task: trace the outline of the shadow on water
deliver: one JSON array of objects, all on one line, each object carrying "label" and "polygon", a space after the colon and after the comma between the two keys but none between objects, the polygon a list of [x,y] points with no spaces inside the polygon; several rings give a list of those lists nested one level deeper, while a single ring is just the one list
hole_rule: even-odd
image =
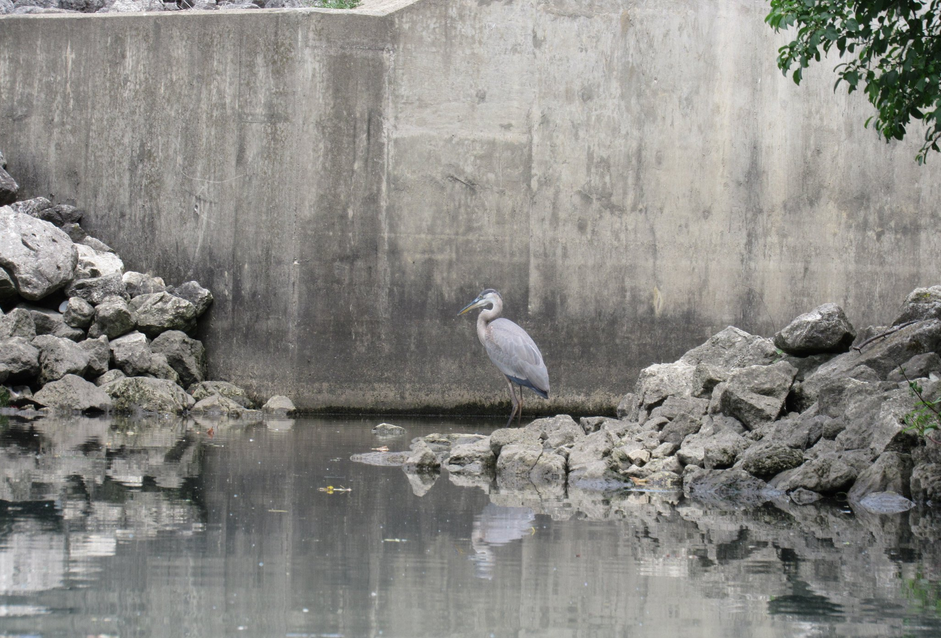
[{"label": "shadow on water", "polygon": [[754,505],[688,500],[679,493],[629,490],[607,493],[553,486],[499,485],[487,478],[407,474],[371,455],[377,464],[350,461],[352,456],[407,448],[411,438],[437,432],[487,433],[501,424],[486,421],[396,420],[408,433],[397,439],[379,439],[370,432],[376,419],[285,419],[251,423],[165,419],[67,418],[34,414],[31,418],[0,415],[0,634],[165,636],[507,636],[552,634],[582,636],[688,634],[734,636],[814,634],[936,636],[941,632],[941,512],[921,508],[893,516],[857,515],[840,503],[801,507],[787,502]]}]

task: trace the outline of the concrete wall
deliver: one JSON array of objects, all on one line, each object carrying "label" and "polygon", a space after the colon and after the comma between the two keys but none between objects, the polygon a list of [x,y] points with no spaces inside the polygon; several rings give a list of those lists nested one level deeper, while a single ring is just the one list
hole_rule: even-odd
[{"label": "concrete wall", "polygon": [[217,296],[204,331],[214,375],[244,385],[261,396],[285,392],[304,408],[437,409],[471,404],[474,411],[505,400],[505,387],[476,342],[472,319],[453,315],[487,285],[503,291],[508,315],[530,330],[546,357],[552,382],[552,402],[529,399],[526,407],[596,413],[613,407],[646,364],[671,360],[730,323],[769,336],[798,314],[830,300],[842,304],[857,327],[885,323],[911,288],[938,283],[940,158],[916,166],[917,128],[906,143],[886,145],[861,126],[871,111],[863,96],[833,92],[832,63],[811,70],[800,88],[775,69],[775,51],[784,42],[762,23],[768,4],[760,0],[650,2],[615,0],[417,0],[369,0],[354,12],[294,11],[0,18],[0,147],[26,196],[47,195],[88,209],[86,228],[116,248],[130,268],[151,271],[175,282],[196,278]]}]

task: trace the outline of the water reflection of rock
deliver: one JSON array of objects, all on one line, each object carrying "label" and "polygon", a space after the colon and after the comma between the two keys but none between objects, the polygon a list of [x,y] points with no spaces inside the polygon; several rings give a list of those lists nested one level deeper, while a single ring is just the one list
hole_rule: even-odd
[{"label": "water reflection of rock", "polygon": [[626,491],[616,493],[570,490],[561,498],[547,498],[532,487],[518,490],[493,490],[490,502],[504,506],[525,507],[556,520],[627,521],[630,533],[629,547],[640,573],[651,576],[689,578],[714,583],[713,596],[734,600],[752,599],[759,591],[768,601],[768,613],[794,616],[798,611],[810,620],[861,618],[867,601],[879,599],[921,578],[934,583],[941,579],[941,513],[931,509],[916,509],[895,515],[877,515],[831,502],[802,507],[785,500],[752,508],[722,507],[683,498],[681,493]]},{"label": "water reflection of rock", "polygon": [[201,466],[202,441],[182,420],[152,419],[85,418],[42,416],[28,421],[0,416],[0,428],[0,593],[39,591],[65,586],[96,568],[95,558],[113,555],[120,540],[152,538],[162,531],[191,533],[203,527],[204,515],[199,504],[199,491],[195,481]]},{"label": "water reflection of rock", "polygon": [[494,549],[520,539],[524,536],[534,532],[533,524],[535,517],[533,510],[527,507],[504,507],[489,503],[474,519],[471,536],[471,544],[475,553],[472,559],[476,565],[476,574],[478,578],[492,579],[496,561]]}]

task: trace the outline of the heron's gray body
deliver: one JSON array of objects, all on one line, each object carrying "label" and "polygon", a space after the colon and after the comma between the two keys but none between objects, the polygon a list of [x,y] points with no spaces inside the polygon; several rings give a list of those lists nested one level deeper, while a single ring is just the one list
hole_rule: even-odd
[{"label": "heron's gray body", "polygon": [[[477,319],[477,334],[490,359],[507,380],[513,408],[508,423],[512,422],[513,417],[522,412],[522,388],[527,387],[543,398],[547,398],[550,390],[548,372],[540,351],[532,339],[525,330],[515,323],[499,316],[502,311],[502,297],[494,289],[486,289],[476,299],[458,313],[463,314],[474,308],[490,307],[480,312]],[[512,384],[520,385],[520,394],[518,399]]]},{"label": "heron's gray body", "polygon": [[493,364],[512,382],[531,389],[543,398],[548,398],[549,386],[548,372],[539,349],[525,330],[510,320],[500,317],[486,322],[483,311],[478,317],[477,326],[478,337]]}]

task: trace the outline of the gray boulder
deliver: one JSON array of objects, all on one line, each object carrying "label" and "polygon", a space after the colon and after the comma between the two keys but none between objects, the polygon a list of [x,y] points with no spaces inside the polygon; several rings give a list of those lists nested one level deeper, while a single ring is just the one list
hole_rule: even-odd
[{"label": "gray boulder", "polygon": [[452,446],[450,455],[447,460],[446,469],[453,474],[464,474],[474,476],[481,476],[492,472],[496,461],[490,447],[490,442],[486,437],[475,442]]},{"label": "gray boulder", "polygon": [[56,311],[43,308],[24,306],[20,306],[28,310],[33,320],[37,335],[49,334],[74,341],[78,341],[85,338],[85,333],[80,329],[73,328],[65,323],[63,315]]},{"label": "gray boulder", "polygon": [[878,379],[884,379],[901,365],[911,360],[913,356],[941,350],[941,321],[929,319],[918,323],[901,327],[864,346],[860,345],[861,351],[853,350],[833,358],[820,366],[801,383],[801,392],[804,404],[808,406],[814,402],[821,387],[840,377],[851,377],[860,366],[864,366],[874,371]]},{"label": "gray boulder", "polygon": [[160,353],[153,353],[152,356],[148,376],[152,376],[158,378],[170,380],[179,385],[180,381],[178,373],[170,366],[166,356]]},{"label": "gray boulder", "polygon": [[48,383],[32,397],[35,402],[46,407],[86,413],[91,412],[107,412],[112,408],[112,401],[110,396],[94,384],[76,375],[68,374],[59,379]]},{"label": "gray boulder", "polygon": [[107,372],[109,368],[111,352],[110,353],[109,341],[106,336],[102,336],[96,339],[88,339],[78,342],[78,346],[88,354],[88,364],[85,375],[89,377],[99,377]]},{"label": "gray boulder", "polygon": [[616,409],[616,415],[618,419],[629,420],[636,420],[639,403],[637,396],[632,392],[623,396]]},{"label": "gray boulder", "polygon": [[662,417],[669,420],[673,420],[685,415],[696,417],[705,415],[709,406],[709,399],[697,398],[686,396],[668,396],[662,404],[651,410],[648,419],[652,419]]},{"label": "gray boulder", "polygon": [[118,13],[130,13],[160,11],[164,11],[163,0],[107,0],[106,6],[101,12]]},{"label": "gray boulder", "polygon": [[274,395],[263,405],[262,409],[265,414],[284,416],[290,416],[296,413],[296,408],[290,398],[282,395]]},{"label": "gray boulder", "polygon": [[19,337],[31,340],[37,333],[34,319],[32,315],[28,310],[21,308],[15,308],[5,315],[0,315],[0,339],[4,339],[14,337]]},{"label": "gray boulder", "polygon": [[86,329],[90,326],[95,316],[95,307],[80,297],[71,297],[68,301],[63,317],[63,321],[69,326],[73,328]]},{"label": "gray boulder", "polygon": [[707,469],[723,469],[732,467],[749,446],[750,442],[735,431],[729,430],[722,430],[703,443],[704,452],[703,459],[703,466]]},{"label": "gray boulder", "polygon": [[833,303],[826,303],[807,313],[800,315],[774,336],[773,344],[788,354],[803,356],[834,352],[846,352],[856,337],[856,331],[850,323],[841,307]]},{"label": "gray boulder", "polygon": [[77,249],[69,237],[54,225],[24,214],[14,212],[10,207],[0,207],[0,267],[4,268],[13,280],[19,295],[28,300],[38,300],[63,287],[73,276],[78,257]]},{"label": "gray boulder", "polygon": [[33,379],[39,374],[39,350],[23,337],[16,336],[0,339],[0,383],[11,381],[25,381]]},{"label": "gray boulder", "polygon": [[2,267],[0,267],[0,301],[12,298],[17,296],[17,292],[15,283],[9,273]]},{"label": "gray boulder", "polygon": [[213,394],[198,401],[191,407],[191,412],[195,414],[214,416],[232,416],[238,418],[246,409],[234,401],[217,394]]},{"label": "gray boulder", "polygon": [[619,407],[619,414],[627,419],[641,421],[645,420],[649,411],[661,404],[669,397],[691,396],[693,391],[693,378],[695,370],[695,365],[685,361],[681,360],[673,363],[651,365],[641,371],[633,391],[629,396],[633,397],[633,405],[625,405],[627,396]]},{"label": "gray boulder", "polygon": [[540,446],[511,444],[503,447],[501,453],[496,462],[496,476],[499,485],[511,485],[523,482],[538,486],[553,483],[564,484],[566,479],[566,459],[562,456]]},{"label": "gray boulder", "polygon": [[50,335],[41,335],[34,338],[31,342],[33,346],[39,349],[39,359],[40,369],[38,377],[39,384],[45,384],[59,379],[68,374],[83,376],[88,366],[90,357],[88,353],[72,340]]},{"label": "gray boulder", "polygon": [[685,353],[680,360],[695,366],[702,363],[712,366],[731,370],[756,365],[767,365],[776,361],[780,356],[770,339],[750,334],[733,326],[729,326],[710,338],[703,344]]},{"label": "gray boulder", "polygon": [[827,453],[809,461],[794,469],[780,474],[771,481],[771,485],[777,489],[788,491],[798,488],[802,488],[823,494],[831,494],[847,491],[853,484],[859,474],[858,470],[838,453]]},{"label": "gray boulder", "polygon": [[167,288],[162,278],[134,271],[127,271],[121,276],[127,291],[131,298],[146,294],[152,294],[166,291]]},{"label": "gray boulder", "polygon": [[491,449],[495,457],[499,457],[503,446],[517,444],[542,447],[542,442],[539,431],[535,430],[515,428],[501,428],[493,431],[489,437]]},{"label": "gray boulder", "polygon": [[136,331],[108,342],[111,353],[111,359],[114,365],[130,376],[149,376],[169,380],[179,384],[179,376],[169,364],[165,355],[153,352],[147,339],[142,333]]},{"label": "gray boulder", "polygon": [[844,376],[840,376],[833,378],[819,378],[815,377],[812,395],[808,395],[809,388],[807,381],[795,392],[799,399],[798,404],[801,409],[805,413],[816,404],[816,415],[834,418],[842,418],[850,406],[858,403],[873,395],[876,390],[870,383]]},{"label": "gray boulder", "polygon": [[59,6],[63,9],[85,13],[93,13],[103,8],[106,4],[106,0],[59,0]]},{"label": "gray boulder", "polygon": [[62,204],[55,205],[45,197],[36,197],[11,204],[11,208],[16,212],[28,215],[50,223],[60,228],[69,223],[77,224],[83,216],[82,212],[73,206]]},{"label": "gray boulder", "polygon": [[643,420],[644,415],[638,415],[637,411],[648,411],[672,397],[708,396],[717,384],[727,379],[732,370],[753,365],[768,365],[780,357],[772,342],[766,338],[755,336],[733,327],[728,327],[715,335],[700,346],[689,351],[674,363],[652,365],[642,370],[632,393],[634,398],[628,403],[623,402],[619,407],[618,415],[623,418]]},{"label": "gray boulder", "polygon": [[188,387],[188,391],[193,397],[197,401],[212,395],[217,394],[227,398],[246,408],[253,408],[253,402],[245,390],[231,383],[223,381],[204,381]]},{"label": "gray boulder", "polygon": [[80,225],[76,223],[68,223],[62,225],[61,228],[72,240],[76,244],[81,242],[88,238],[88,235]]},{"label": "gray boulder", "polygon": [[683,466],[679,459],[675,456],[669,455],[653,458],[642,466],[632,466],[624,470],[619,470],[619,474],[629,478],[640,479],[646,479],[655,474],[666,472],[679,475],[683,472]]},{"label": "gray boulder", "polygon": [[207,364],[205,348],[200,341],[188,337],[185,333],[175,330],[171,330],[162,333],[153,340],[150,345],[151,350],[155,353],[164,355],[170,367],[179,375],[180,383],[185,387],[205,381]]},{"label": "gray boulder", "polygon": [[771,441],[764,441],[752,446],[742,454],[739,463],[742,469],[759,478],[768,479],[775,476],[784,471],[800,466],[804,460],[802,451],[787,446],[772,439]]},{"label": "gray boulder", "polygon": [[[704,467],[705,461],[705,451],[707,442],[713,437],[705,435],[701,433],[697,433],[686,437],[679,448],[676,453],[679,460],[684,466],[689,465]],[[632,458],[633,462],[637,463],[637,458]]]},{"label": "gray boulder", "polygon": [[74,280],[64,289],[69,297],[80,297],[94,306],[101,304],[106,298],[116,295],[126,299],[127,293],[121,276],[117,274],[105,275],[105,276]]},{"label": "gray boulder", "polygon": [[913,463],[910,455],[896,452],[887,452],[882,455],[870,466],[862,471],[849,491],[848,497],[851,502],[857,502],[869,494],[884,492],[894,492],[905,497],[911,496],[910,484],[913,467]]},{"label": "gray boulder", "polygon": [[804,451],[816,444],[821,438],[825,423],[829,421],[827,417],[808,411],[794,418],[789,418],[776,421],[770,431],[772,439],[781,443],[786,446]]},{"label": "gray boulder", "polygon": [[406,459],[402,467],[407,472],[437,472],[441,465],[437,456],[434,451],[426,442],[421,439],[417,439],[412,446],[412,450]]},{"label": "gray boulder", "polygon": [[796,368],[783,360],[771,365],[756,365],[740,369],[731,375],[725,386],[725,390],[721,397],[720,408],[723,414],[735,417],[751,430],[765,423],[772,421],[781,414],[786,399],[790,391],[797,372]]},{"label": "gray boulder", "polygon": [[196,325],[196,307],[190,302],[166,292],[144,294],[130,300],[129,305],[136,316],[138,330],[152,338],[168,330],[177,330],[187,333],[192,333]]},{"label": "gray boulder", "polygon": [[114,411],[131,413],[138,412],[150,412],[166,414],[180,414],[191,408],[195,403],[194,399],[176,384],[169,380],[146,377],[127,377],[99,386],[111,397]]},{"label": "gray boulder", "polygon": [[150,348],[147,337],[139,332],[135,331],[118,338],[110,340],[109,345],[113,365],[124,372],[128,377],[149,376],[152,366],[153,353]]},{"label": "gray boulder", "polygon": [[620,485],[623,481],[622,477],[618,474],[616,461],[611,458],[612,452],[616,445],[620,443],[609,431],[602,429],[597,432],[581,437],[574,442],[568,452],[568,480],[570,485],[574,485],[588,489],[601,488]]},{"label": "gray boulder", "polygon": [[174,295],[188,301],[194,306],[196,313],[196,317],[201,317],[213,302],[213,297],[211,293],[208,289],[204,288],[196,281],[189,281],[168,290]]},{"label": "gray boulder", "polygon": [[909,293],[903,303],[899,314],[891,325],[895,326],[912,321],[921,321],[930,319],[941,320],[941,286],[934,286],[927,288],[918,288]]},{"label": "gray boulder", "polygon": [[916,355],[907,361],[898,368],[891,371],[887,376],[887,380],[891,382],[900,382],[922,378],[926,378],[933,374],[941,377],[941,359],[936,352],[929,352]]},{"label": "gray boulder", "polygon": [[537,419],[523,428],[528,431],[537,433],[544,446],[553,450],[572,444],[579,439],[586,436],[582,428],[571,416],[562,414],[552,417]]},{"label": "gray boulder", "polygon": [[659,441],[662,443],[671,443],[679,447],[686,437],[699,432],[702,425],[702,419],[700,415],[684,413],[679,415],[663,427],[659,434]]},{"label": "gray boulder", "polygon": [[[96,238],[86,235],[79,241],[75,243],[85,245],[100,253],[114,253],[115,251],[109,246],[100,240]],[[67,226],[71,227],[71,224],[63,225],[63,229]]]},{"label": "gray boulder", "polygon": [[842,418],[846,425],[835,439],[838,446],[845,450],[865,450],[874,459],[888,451],[908,453],[918,444],[918,436],[904,425],[905,416],[914,408],[914,402],[908,390],[898,388],[888,392],[880,393],[871,393],[867,396],[862,396],[847,406]]},{"label": "gray boulder", "polygon": [[96,337],[103,335],[110,339],[114,339],[133,330],[136,324],[136,316],[122,297],[117,295],[111,295],[102,300],[94,310],[94,322],[89,329],[89,336]]},{"label": "gray boulder", "polygon": [[[15,202],[18,194],[19,187],[17,183],[9,173],[5,169],[5,167],[0,166],[0,206],[3,206]],[[0,13],[6,13],[5,10]]]},{"label": "gray boulder", "polygon": [[109,370],[98,377],[94,379],[94,384],[100,387],[104,385],[127,377],[125,373],[119,369],[115,368]]},{"label": "gray boulder", "polygon": [[124,265],[119,256],[112,252],[105,252],[99,251],[85,244],[76,244],[78,259],[74,275],[76,279],[87,279],[117,275],[121,277],[124,272]]}]

